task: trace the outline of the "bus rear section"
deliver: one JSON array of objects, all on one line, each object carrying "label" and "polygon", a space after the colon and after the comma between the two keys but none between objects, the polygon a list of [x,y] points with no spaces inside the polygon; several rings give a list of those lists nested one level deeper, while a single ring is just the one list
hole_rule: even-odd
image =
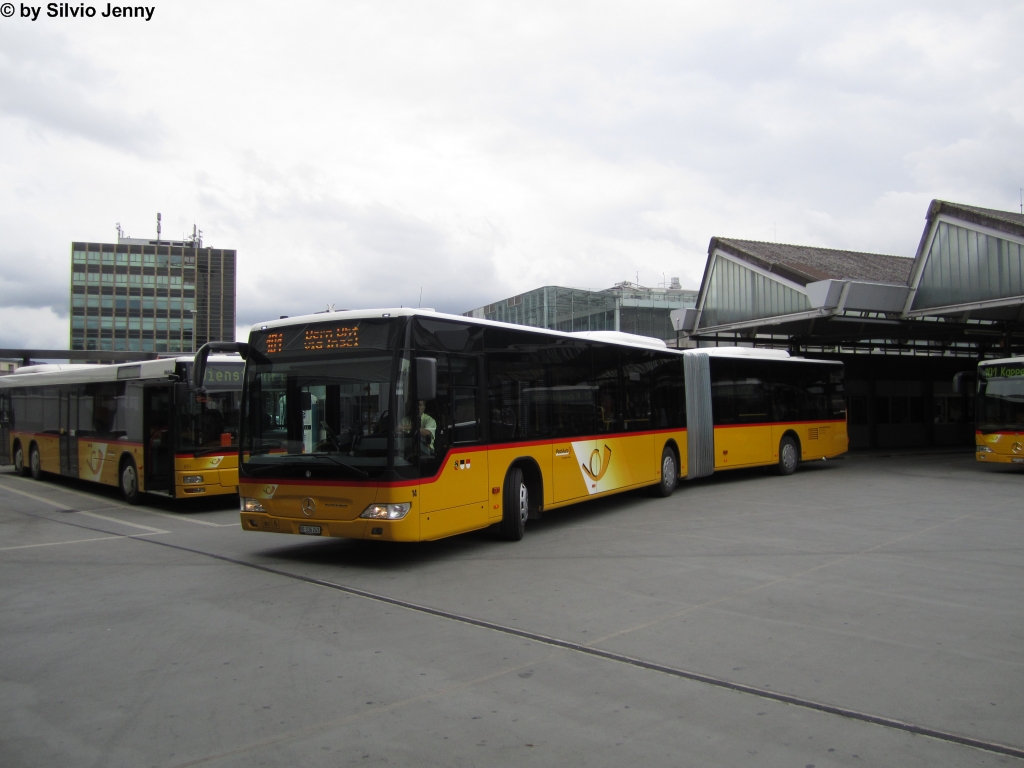
[{"label": "bus rear section", "polygon": [[748,348],[713,348],[685,352],[695,361],[706,356],[707,368],[688,365],[687,389],[697,395],[706,390],[712,430],[700,422],[709,420],[696,411],[690,416],[691,439],[712,444],[712,455],[704,458],[704,472],[693,467],[691,477],[719,470],[776,464],[783,474],[791,474],[800,462],[832,458],[846,452],[849,444],[842,362],[791,358],[786,352]]},{"label": "bus rear section", "polygon": [[976,460],[985,463],[1024,464],[1024,358],[1008,358],[980,363],[978,367],[976,413]]}]

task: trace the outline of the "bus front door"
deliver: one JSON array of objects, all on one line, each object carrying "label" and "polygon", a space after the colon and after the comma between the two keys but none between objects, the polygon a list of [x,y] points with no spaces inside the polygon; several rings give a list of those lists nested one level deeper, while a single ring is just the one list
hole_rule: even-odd
[{"label": "bus front door", "polygon": [[60,474],[66,476],[79,477],[78,456],[78,445],[77,428],[79,420],[79,393],[75,388],[70,391],[61,392],[59,403],[60,411]]},{"label": "bus front door", "polygon": [[145,387],[143,401],[143,428],[145,443],[145,466],[144,475],[146,492],[173,492],[173,464],[174,458],[172,434],[171,406],[172,402],[171,390],[169,386]]}]

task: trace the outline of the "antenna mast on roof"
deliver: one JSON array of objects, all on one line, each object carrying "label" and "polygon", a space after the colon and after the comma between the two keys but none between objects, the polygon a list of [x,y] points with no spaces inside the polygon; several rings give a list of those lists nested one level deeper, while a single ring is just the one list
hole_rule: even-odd
[{"label": "antenna mast on roof", "polygon": [[157,235],[156,240],[159,244],[161,233],[161,214],[159,211],[157,214]]}]

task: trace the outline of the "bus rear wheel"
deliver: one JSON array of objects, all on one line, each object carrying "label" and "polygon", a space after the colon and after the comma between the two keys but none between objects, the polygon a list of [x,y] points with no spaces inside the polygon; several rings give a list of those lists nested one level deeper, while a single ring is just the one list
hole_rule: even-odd
[{"label": "bus rear wheel", "polygon": [[29,463],[29,471],[33,479],[40,480],[43,478],[43,472],[41,466],[41,458],[38,447],[38,446],[34,444],[30,446]]},{"label": "bus rear wheel", "polygon": [[126,460],[122,462],[119,478],[119,485],[122,496],[126,502],[133,505],[141,503],[142,499],[142,494],[139,489],[139,485],[138,472],[134,460],[128,457]]},{"label": "bus rear wheel", "polygon": [[526,521],[529,515],[529,491],[520,468],[514,467],[507,473],[504,485],[503,500],[503,513],[499,528],[501,538],[508,541],[518,541],[523,538]]},{"label": "bus rear wheel", "polygon": [[18,443],[15,448],[13,456],[13,464],[15,472],[22,477],[26,477],[29,475],[29,471],[25,461],[24,451],[20,443]]},{"label": "bus rear wheel", "polygon": [[780,475],[790,475],[794,473],[798,466],[799,462],[799,451],[796,441],[790,436],[784,436],[780,442],[779,449],[779,458],[777,470]]},{"label": "bus rear wheel", "polygon": [[655,496],[662,497],[667,497],[671,495],[675,489],[678,481],[678,469],[676,457],[674,452],[670,447],[666,446],[663,451],[660,468],[660,482],[651,488]]}]

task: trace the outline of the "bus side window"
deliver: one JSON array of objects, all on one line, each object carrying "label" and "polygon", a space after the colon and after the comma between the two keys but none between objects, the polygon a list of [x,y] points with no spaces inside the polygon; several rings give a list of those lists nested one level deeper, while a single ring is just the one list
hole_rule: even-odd
[{"label": "bus side window", "polygon": [[598,432],[614,432],[622,430],[621,409],[619,350],[614,347],[594,346],[593,351],[594,382],[597,387],[597,426]]},{"label": "bus side window", "polygon": [[653,428],[681,428],[686,426],[686,411],[685,390],[682,359],[677,358],[659,361],[658,365],[651,374],[651,392],[653,423]]}]

